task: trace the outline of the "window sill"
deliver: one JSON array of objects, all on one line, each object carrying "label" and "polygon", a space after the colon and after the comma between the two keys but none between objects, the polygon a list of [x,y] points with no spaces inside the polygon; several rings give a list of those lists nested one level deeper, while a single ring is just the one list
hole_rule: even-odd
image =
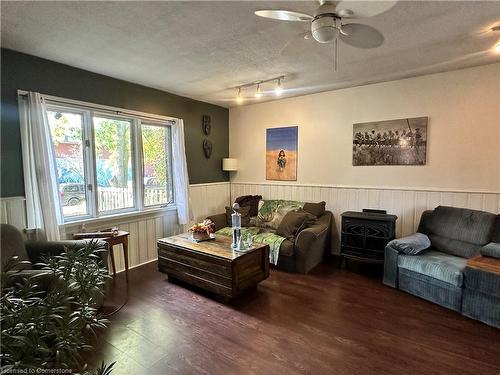
[{"label": "window sill", "polygon": [[132,219],[143,217],[159,216],[163,213],[171,213],[177,210],[175,205],[168,205],[170,206],[144,210],[142,211],[132,211],[109,215],[104,216],[96,218],[88,218],[72,221],[67,222],[62,225],[65,229],[83,225],[83,224],[92,226],[95,224],[103,225],[106,223],[115,224],[128,221]]}]

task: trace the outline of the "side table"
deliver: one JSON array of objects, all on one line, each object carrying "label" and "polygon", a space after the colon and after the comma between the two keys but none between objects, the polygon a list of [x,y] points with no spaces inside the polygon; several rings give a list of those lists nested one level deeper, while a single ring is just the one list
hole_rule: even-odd
[{"label": "side table", "polygon": [[113,275],[116,276],[116,269],[114,255],[113,246],[122,244],[121,245],[123,251],[125,264],[125,270],[128,275],[129,264],[128,259],[128,238],[131,233],[124,231],[118,231],[118,234],[106,237],[102,237],[97,233],[75,233],[73,236],[74,239],[88,239],[97,238],[106,242],[107,242],[110,248],[110,253]]}]

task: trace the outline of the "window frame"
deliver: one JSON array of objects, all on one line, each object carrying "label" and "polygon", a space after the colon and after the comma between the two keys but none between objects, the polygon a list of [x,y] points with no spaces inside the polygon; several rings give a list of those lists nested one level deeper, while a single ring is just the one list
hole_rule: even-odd
[{"label": "window frame", "polygon": [[[96,203],[96,217],[107,216],[123,213],[137,211],[139,208],[136,191],[137,189],[137,171],[135,167],[137,158],[142,158],[137,153],[135,145],[135,141],[134,120],[128,116],[109,114],[95,111],[91,113],[92,129],[92,138],[91,142],[92,148],[91,152],[94,154],[94,179],[92,183],[94,187],[93,191]],[[97,176],[95,172],[97,169],[97,160],[95,144],[95,123],[94,121],[95,117],[110,119],[117,119],[122,121],[126,121],[130,123],[130,152],[132,175],[132,192],[134,203],[131,207],[119,208],[121,209],[108,210],[100,212],[99,208]]]},{"label": "window frame", "polygon": [[[139,163],[138,170],[140,171],[141,181],[140,191],[142,207],[142,210],[148,210],[157,208],[158,206],[163,207],[167,207],[175,204],[175,200],[173,184],[172,148],[173,132],[172,125],[167,124],[152,120],[140,120],[137,129],[137,135],[138,151],[141,156]],[[155,205],[151,205],[147,206],[145,203],[145,195],[144,172],[144,157],[142,137],[142,125],[149,126],[155,126],[169,128],[170,143],[167,146],[167,155],[171,156],[166,159],[167,167],[166,166],[167,179],[167,192],[170,192],[170,200],[166,203]]]},{"label": "window frame", "polygon": [[[84,166],[85,191],[87,214],[69,217],[63,216],[65,224],[73,224],[79,222],[85,222],[90,220],[129,214],[133,214],[164,209],[174,209],[176,205],[173,184],[173,165],[172,154],[173,128],[177,123],[178,119],[170,117],[128,110],[55,97],[43,94],[46,104],[46,110],[79,114],[82,115],[82,150]],[[130,133],[130,151],[132,174],[132,184],[134,203],[132,207],[99,212],[96,165],[95,134],[94,117],[101,117],[129,121],[131,126]],[[169,127],[170,142],[168,142],[167,173],[167,192],[171,192],[169,203],[146,206],[144,199],[144,155],[142,147],[142,123],[146,125]],[[58,190],[60,208],[62,212],[62,201]],[[24,93],[18,90],[19,95]],[[56,186],[59,190],[59,182]]]},{"label": "window frame", "polygon": [[[89,133],[90,128],[89,119],[89,111],[84,109],[78,108],[71,106],[63,106],[56,104],[46,103],[46,111],[80,114],[82,117],[81,127],[82,125],[82,153],[84,168],[84,180],[83,184],[85,189],[86,209],[86,214],[69,217],[64,216],[61,198],[59,191],[61,186],[57,180],[56,185],[58,190],[59,206],[65,223],[81,220],[90,219],[95,217],[94,208],[95,195],[88,188],[89,181],[93,181],[94,177],[94,153],[89,148],[88,141],[91,136]],[[54,167],[58,175],[57,163]],[[54,153],[54,144],[52,141],[52,150]],[[54,156],[54,161],[56,164],[56,159]]]}]

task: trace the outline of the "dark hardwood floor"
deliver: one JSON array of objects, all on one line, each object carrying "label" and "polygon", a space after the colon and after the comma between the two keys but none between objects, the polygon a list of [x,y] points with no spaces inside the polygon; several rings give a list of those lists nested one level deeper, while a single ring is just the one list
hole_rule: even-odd
[{"label": "dark hardwood floor", "polygon": [[[383,285],[379,279],[325,265],[318,268],[309,275],[300,275],[271,270],[271,275],[253,291],[241,296],[229,305],[222,304],[203,292],[168,282],[165,274],[158,273],[155,262],[130,270],[128,303],[111,318],[110,328],[101,334],[96,343],[96,351],[88,361],[91,366],[102,361],[117,361],[113,375],[133,374],[360,374],[500,374],[500,331],[423,300]],[[120,273],[114,283],[109,300],[120,301],[125,297],[124,273]]]}]

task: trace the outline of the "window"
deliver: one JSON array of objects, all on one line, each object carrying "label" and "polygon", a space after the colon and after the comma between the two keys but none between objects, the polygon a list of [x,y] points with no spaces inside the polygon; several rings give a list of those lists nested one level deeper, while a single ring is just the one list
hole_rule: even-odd
[{"label": "window", "polygon": [[171,185],[167,182],[171,180],[169,173],[171,170],[169,163],[171,159],[170,127],[142,123],[141,128],[142,139],[143,161],[144,195],[144,206],[172,203],[172,196]]},{"label": "window", "polygon": [[131,129],[132,125],[129,120],[124,120],[108,117],[93,117],[95,153],[97,178],[97,192],[98,212],[103,212],[112,211],[134,207],[132,161]]},{"label": "window", "polygon": [[174,204],[171,171],[171,126],[175,121],[152,115],[137,115],[123,114],[115,110],[94,109],[88,105],[60,104],[47,101],[47,114],[49,122],[58,175],[58,183],[60,202],[65,221],[71,221],[88,218],[104,216],[129,211],[137,211]]},{"label": "window", "polygon": [[69,218],[77,216],[83,216],[88,214],[87,199],[85,187],[86,175],[85,169],[83,114],[81,113],[65,111],[48,111],[48,118],[51,132],[58,175],[58,181],[59,191],[64,217]]}]

